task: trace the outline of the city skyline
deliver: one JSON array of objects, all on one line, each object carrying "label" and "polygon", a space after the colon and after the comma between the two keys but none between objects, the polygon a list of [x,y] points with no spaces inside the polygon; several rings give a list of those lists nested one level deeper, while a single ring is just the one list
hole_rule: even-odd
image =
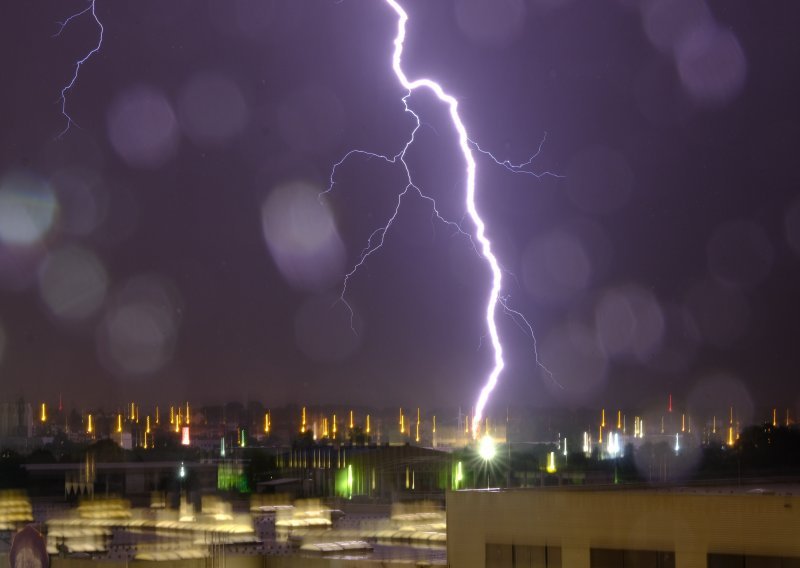
[{"label": "city skyline", "polygon": [[[353,160],[338,172],[336,191],[319,204],[334,165],[353,147],[396,153],[409,132],[400,89],[389,65],[396,19],[382,2],[348,2],[209,5],[195,10],[187,3],[96,4],[105,35],[103,49],[85,64],[67,102],[75,124],[66,132],[57,99],[80,57],[98,41],[93,20],[77,17],[55,38],[60,22],[83,8],[55,2],[9,4],[3,35],[18,48],[2,51],[12,88],[0,95],[0,108],[10,109],[0,139],[0,401],[40,400],[58,393],[102,406],[112,400],[273,400],[279,405],[347,401],[359,406],[414,406],[422,391],[433,406],[473,406],[490,365],[482,305],[489,277],[465,236],[432,219],[429,202],[409,199],[381,249],[351,281],[347,298],[355,309],[358,334],[350,331],[347,312],[337,300],[343,279],[376,227],[393,207],[404,176],[372,160]],[[756,26],[745,2],[711,3],[693,11],[679,2],[677,21],[666,19],[656,1],[605,6],[550,3],[402,2],[411,15],[404,61],[410,76],[433,75],[461,100],[460,110],[477,143],[501,158],[520,163],[535,154],[532,170],[556,172],[561,178],[514,175],[480,154],[477,198],[507,277],[503,295],[533,326],[541,361],[554,375],[540,372],[531,339],[509,318],[498,319],[509,362],[490,405],[490,415],[509,405],[580,408],[606,399],[627,406],[660,402],[665,392],[698,405],[724,391],[722,406],[799,407],[798,358],[791,339],[800,335],[800,198],[790,150],[800,117],[796,105],[800,80],[789,72],[800,55],[786,12],[798,9],[785,2],[759,8]],[[417,148],[408,157],[416,178],[450,220],[463,218],[462,176],[446,115],[430,96],[419,93],[408,101],[422,119]],[[11,222],[22,214],[44,223],[30,236]]]},{"label": "city skyline", "polygon": [[[341,404],[268,406],[259,401],[230,401],[224,404],[196,405],[187,401],[146,406],[135,401],[106,408],[83,405],[50,405],[47,401],[33,402],[22,400],[2,404],[6,415],[11,411],[20,420],[38,432],[64,429],[77,433],[96,434],[99,439],[124,430],[174,432],[178,438],[185,427],[220,425],[246,429],[259,439],[276,435],[284,442],[311,433],[314,440],[346,440],[355,432],[373,438],[373,442],[382,443],[381,437],[397,442],[393,435],[399,434],[401,439],[430,442],[430,435],[442,430],[447,438],[460,438],[456,445],[469,445],[473,437],[473,421],[475,409],[413,407],[377,408]],[[753,426],[791,427],[797,423],[797,410],[787,407],[755,408],[723,407],[719,402],[702,407],[692,406],[669,395],[663,407],[586,407],[579,409],[542,409],[541,413],[519,406],[506,408],[504,413],[484,417],[479,433],[505,438],[510,428],[520,432],[542,430],[553,436],[574,435],[581,430],[592,439],[604,438],[606,433],[616,432],[633,438],[678,433],[705,439],[713,434],[732,446],[741,430]]]}]

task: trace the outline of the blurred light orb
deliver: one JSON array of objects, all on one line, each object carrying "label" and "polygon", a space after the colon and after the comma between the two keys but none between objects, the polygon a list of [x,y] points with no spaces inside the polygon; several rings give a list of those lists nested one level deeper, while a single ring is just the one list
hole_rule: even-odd
[{"label": "blurred light orb", "polygon": [[455,7],[456,21],[461,32],[474,43],[484,46],[495,47],[504,47],[513,42],[523,29],[526,16],[526,3],[522,0],[456,0]]},{"label": "blurred light orb", "polygon": [[522,255],[522,278],[526,289],[538,302],[549,303],[564,301],[586,288],[590,280],[592,269],[589,258],[582,244],[578,238],[570,234],[562,232],[556,232],[530,243]]},{"label": "blurred light orb", "polygon": [[61,320],[82,320],[91,316],[101,307],[106,296],[108,284],[108,277],[105,269],[99,259],[89,250],[75,246],[65,246],[47,254],[39,268],[38,275],[39,288],[43,300],[52,315]]},{"label": "blurred light orb", "polygon": [[[703,455],[702,446],[694,434],[680,433],[677,438],[679,442],[679,450],[675,451],[676,435],[665,436],[669,441],[664,440],[657,442],[647,441],[647,435],[645,439],[645,443],[636,450],[633,456],[635,466],[644,480],[651,483],[676,482],[682,482],[692,478],[700,465]],[[647,522],[652,522],[651,514],[648,514]],[[675,516],[671,514],[671,521],[676,522]]]},{"label": "blurred light orb", "polygon": [[739,94],[745,82],[747,64],[744,52],[737,38],[732,31],[715,24],[695,27],[679,44],[675,53],[678,72],[686,92],[698,103],[712,105],[729,101]]},{"label": "blurred light orb", "polygon": [[651,292],[637,285],[626,285],[606,291],[599,300],[595,309],[595,318],[598,340],[608,354],[619,356],[633,356],[640,360],[645,360],[659,349],[664,335],[665,325],[664,317],[659,303]]},{"label": "blurred light orb", "polygon": [[[716,372],[700,378],[690,392],[687,399],[687,407],[690,414],[697,415],[716,415],[718,433],[727,431],[731,407],[734,412],[734,420],[743,425],[752,424],[754,417],[754,403],[753,398],[743,381],[734,375],[726,372]],[[724,434],[719,436],[724,439]]]},{"label": "blurred light orb", "polygon": [[691,314],[700,334],[702,340],[718,347],[728,347],[744,336],[747,330],[750,312],[746,297],[740,291],[738,287],[730,286],[715,280],[707,279],[696,284],[691,288],[687,296],[686,305]]},{"label": "blurred light orb", "polygon": [[664,332],[657,351],[649,356],[646,361],[648,368],[661,373],[676,375],[689,372],[690,367],[696,355],[700,336],[690,313],[682,305],[667,304],[661,306],[664,324]]},{"label": "blurred light orb", "polygon": [[594,215],[603,215],[618,210],[626,204],[631,196],[634,180],[634,175],[625,157],[616,151],[602,146],[597,146],[584,149],[572,159],[565,174],[565,182],[570,200],[583,212]]},{"label": "blurred light orb", "polygon": [[27,247],[34,245],[43,240],[53,226],[58,212],[58,205],[53,192],[47,183],[31,174],[19,172],[13,172],[4,176],[0,182],[0,244],[12,247],[16,246]]},{"label": "blurred light orb", "polygon": [[711,236],[706,247],[709,271],[713,275],[727,284],[746,286],[755,286],[764,280],[770,273],[774,257],[772,245],[764,229],[754,222],[747,220],[732,220],[719,225]]},{"label": "blurred light orb", "polygon": [[540,359],[544,365],[553,375],[554,381],[545,382],[549,390],[559,401],[571,404],[580,404],[588,402],[594,394],[602,388],[607,378],[608,359],[598,342],[596,331],[582,322],[567,322],[550,331],[541,344],[539,351]]},{"label": "blurred light orb", "polygon": [[170,324],[164,312],[151,304],[142,303],[138,304],[128,304],[115,308],[109,315],[107,322],[107,329],[109,336],[110,353],[114,360],[128,374],[141,374],[155,371],[165,363],[168,354],[165,348],[170,338]]},{"label": "blurred light orb", "polygon": [[671,54],[678,44],[689,35],[694,28],[708,25],[712,20],[712,16],[705,2],[696,0],[647,0],[639,4],[641,12],[642,22],[646,35],[653,45],[663,53]]},{"label": "blurred light orb", "polygon": [[247,120],[248,110],[245,100],[237,84],[225,76],[211,72],[201,72],[192,77],[183,88],[178,101],[178,118],[183,132],[196,144],[202,146],[220,146],[229,142],[243,131]]},{"label": "blurred light orb", "polygon": [[[329,363],[343,361],[353,354],[360,346],[361,334],[352,333],[350,329],[350,314],[344,306],[337,302],[338,297],[331,294],[326,294],[321,296],[314,296],[305,301],[296,314],[294,320],[295,341],[297,346],[306,357],[316,362]],[[357,318],[353,323],[360,329],[360,323]]]},{"label": "blurred light orb", "polygon": [[158,168],[173,157],[178,147],[179,135],[177,120],[170,104],[165,95],[155,88],[147,86],[137,86],[120,93],[113,102],[107,114],[107,128],[110,141],[117,154],[130,166],[141,168]]},{"label": "blurred light orb", "polygon": [[90,235],[105,218],[107,202],[104,195],[100,190],[102,181],[99,175],[93,171],[75,168],[66,168],[58,171],[52,175],[49,181],[56,195],[59,206],[59,228],[61,232],[71,235],[82,236]]},{"label": "blurred light orb", "polygon": [[493,460],[495,457],[497,452],[495,443],[493,438],[488,434],[486,434],[480,439],[478,451],[479,454],[482,459],[487,462]]},{"label": "blurred light orb", "polygon": [[319,190],[304,182],[294,182],[275,188],[262,205],[262,227],[267,246],[276,265],[287,282],[297,288],[313,290],[324,290],[342,277],[345,257],[345,248],[334,225],[331,213],[325,202],[318,199]]},{"label": "blurred light orb", "polygon": [[176,342],[181,306],[177,293],[169,282],[154,276],[140,276],[131,280],[117,293],[98,330],[98,349],[101,361],[120,378],[131,378],[155,373],[170,362]]}]

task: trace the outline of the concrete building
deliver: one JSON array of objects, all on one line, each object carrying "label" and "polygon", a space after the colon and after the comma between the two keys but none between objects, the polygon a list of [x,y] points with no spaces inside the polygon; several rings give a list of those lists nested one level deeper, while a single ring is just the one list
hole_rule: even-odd
[{"label": "concrete building", "polygon": [[539,567],[544,568],[706,568],[800,568],[800,486],[772,487],[768,490],[744,486],[674,489],[578,488],[552,488],[494,491],[456,491],[447,493],[448,565],[454,568],[486,567],[497,568]]}]

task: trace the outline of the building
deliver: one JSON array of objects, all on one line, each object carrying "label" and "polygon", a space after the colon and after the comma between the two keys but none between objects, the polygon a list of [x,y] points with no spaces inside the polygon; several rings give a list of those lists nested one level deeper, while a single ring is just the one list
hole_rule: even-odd
[{"label": "building", "polygon": [[21,399],[16,402],[0,402],[0,444],[6,446],[26,448],[28,442],[33,435],[33,428],[34,420],[32,406]]},{"label": "building", "polygon": [[797,537],[800,524],[800,486],[782,486],[768,489],[738,486],[659,489],[595,488],[555,488],[479,491],[456,491],[447,493],[448,563],[453,568],[487,567],[496,568],[613,568],[706,568],[800,568],[800,541]]},{"label": "building", "polygon": [[[57,497],[63,495],[64,500],[79,499],[85,497],[107,495],[118,495],[142,502],[149,502],[153,492],[169,492],[175,495],[183,488],[199,494],[211,493],[216,489],[219,465],[213,462],[125,462],[97,463],[89,458],[83,463],[62,463],[28,464],[24,466],[27,473],[31,492],[38,497]],[[181,478],[182,467],[186,479]]]},{"label": "building", "polygon": [[445,490],[458,486],[457,474],[452,454],[432,449],[409,445],[355,446],[314,446],[292,449],[278,457],[280,478],[302,480],[302,492],[295,492],[295,497],[322,497],[361,498],[394,501],[424,498],[443,498]]}]

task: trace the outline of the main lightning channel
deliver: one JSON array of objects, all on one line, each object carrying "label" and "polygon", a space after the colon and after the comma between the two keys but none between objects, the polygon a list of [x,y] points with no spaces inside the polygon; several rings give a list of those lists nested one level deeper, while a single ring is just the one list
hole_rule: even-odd
[{"label": "main lightning channel", "polygon": [[89,4],[85,9],[73,14],[63,21],[58,23],[60,29],[51,37],[59,37],[71,21],[87,13],[91,13],[92,16],[99,29],[98,41],[95,47],[90,50],[86,55],[76,61],[73,75],[70,80],[61,90],[59,100],[61,107],[61,111],[66,120],[66,127],[58,134],[57,138],[62,138],[69,130],[73,124],[78,126],[67,111],[67,100],[66,96],[69,90],[71,90],[77,81],[82,65],[88,61],[92,56],[99,52],[102,46],[104,34],[104,27],[96,12],[96,0],[90,0]]},{"label": "main lightning channel", "polygon": [[492,283],[486,306],[486,321],[494,354],[494,365],[478,397],[472,427],[473,436],[477,437],[485,406],[491,393],[497,384],[498,378],[504,367],[503,350],[499,337],[495,315],[499,301],[502,282],[502,273],[497,259],[492,251],[491,243],[485,234],[485,223],[478,213],[475,203],[475,189],[476,163],[470,146],[471,142],[468,136],[465,126],[458,113],[458,100],[449,94],[436,82],[427,78],[421,78],[410,81],[404,72],[401,65],[408,15],[404,9],[394,0],[386,0],[387,4],[394,10],[398,17],[398,30],[394,42],[395,47],[392,59],[392,69],[400,82],[410,93],[420,88],[426,88],[433,92],[439,100],[448,105],[451,119],[458,134],[459,145],[466,164],[466,205],[468,213],[476,227],[475,234],[483,256],[491,267]]},{"label": "main lightning channel", "polygon": [[[553,375],[540,360],[532,327],[522,314],[508,306],[508,297],[501,296],[502,282],[502,271],[485,231],[485,224],[475,206],[476,164],[473,149],[512,173],[530,175],[539,178],[546,176],[563,177],[550,171],[538,172],[531,169],[532,163],[540,153],[547,136],[543,137],[535,154],[519,164],[499,159],[470,139],[458,112],[458,101],[433,80],[428,78],[410,80],[401,67],[408,15],[396,0],[385,0],[399,18],[392,59],[392,68],[398,80],[407,92],[402,98],[404,109],[413,119],[415,124],[408,138],[396,154],[383,154],[361,149],[352,149],[333,165],[327,189],[320,194],[320,199],[334,190],[338,169],[352,157],[378,159],[390,165],[399,165],[404,169],[406,180],[405,188],[398,194],[394,209],[386,222],[371,233],[356,262],[344,278],[339,300],[349,312],[351,330],[356,333],[354,310],[346,298],[350,281],[371,256],[383,247],[387,233],[397,218],[404,198],[412,191],[431,204],[433,216],[468,238],[477,255],[488,263],[492,273],[492,283],[486,306],[486,322],[494,356],[494,364],[480,392],[473,417],[472,430],[474,438],[478,436],[486,404],[505,365],[495,317],[499,306],[525,334],[531,337],[537,365],[555,382]],[[407,150],[411,147],[422,124],[419,116],[410,108],[408,100],[414,91],[421,88],[428,89],[448,107],[453,125],[458,135],[459,147],[466,163],[466,213],[475,225],[475,239],[457,223],[446,219],[441,215],[433,198],[427,195],[415,184],[406,159]]]}]

